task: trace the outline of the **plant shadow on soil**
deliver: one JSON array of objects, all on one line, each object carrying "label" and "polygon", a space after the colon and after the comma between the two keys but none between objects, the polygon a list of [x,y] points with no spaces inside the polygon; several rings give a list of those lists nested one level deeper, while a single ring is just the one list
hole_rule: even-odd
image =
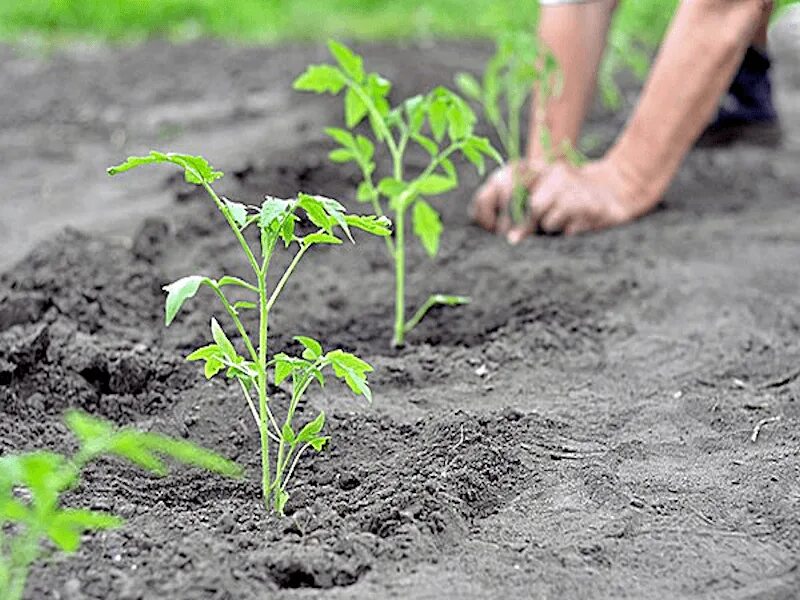
[{"label": "plant shadow on soil", "polygon": [[[319,250],[305,260],[274,312],[273,349],[295,351],[292,335],[302,334],[357,353],[374,364],[375,406],[360,406],[334,385],[316,393],[308,410],[326,409],[331,443],[324,452],[301,463],[285,520],[268,516],[259,504],[257,439],[245,406],[232,384],[207,381],[181,357],[206,340],[209,315],[218,312],[210,295],[201,292],[168,330],[163,327],[161,285],[189,273],[246,275],[238,249],[207,200],[174,177],[162,176],[176,198],[168,213],[144,219],[129,243],[71,229],[43,244],[0,278],[0,450],[72,447],[59,416],[73,406],[124,423],[184,436],[241,462],[251,478],[236,483],[184,469],[158,480],[109,460],[94,466],[69,502],[117,512],[129,521],[121,530],[88,536],[79,554],[45,561],[36,567],[27,592],[30,598],[108,598],[409,597],[672,597],[791,598],[799,590],[798,396],[800,392],[800,238],[796,214],[797,174],[789,168],[797,153],[740,148],[693,154],[661,211],[631,226],[593,236],[538,238],[513,248],[469,225],[464,203],[479,179],[462,167],[464,188],[436,202],[446,224],[440,257],[430,262],[414,240],[409,251],[410,304],[416,305],[435,292],[470,295],[472,305],[433,311],[398,352],[389,347],[393,274],[380,240],[357,239],[358,245]],[[300,117],[293,141],[279,153],[228,169],[224,192],[232,198],[257,204],[265,193],[288,197],[300,190],[340,198],[354,211],[355,172],[326,162],[328,143]],[[448,44],[427,48],[367,47],[364,54],[397,82],[397,97],[427,89],[461,68],[477,68],[488,54],[484,45]],[[318,49],[238,49],[195,43],[195,52],[257,76],[283,89]],[[185,64],[176,97],[204,81],[189,51],[148,45],[107,54],[104,64],[147,62],[157,54],[174,69]],[[337,103],[285,94],[282,103],[329,125],[340,119]],[[764,427],[756,444],[748,440],[759,419],[778,415],[782,421]],[[598,112],[592,126],[604,133],[621,125]],[[285,389],[273,388],[273,398],[285,401]]]}]

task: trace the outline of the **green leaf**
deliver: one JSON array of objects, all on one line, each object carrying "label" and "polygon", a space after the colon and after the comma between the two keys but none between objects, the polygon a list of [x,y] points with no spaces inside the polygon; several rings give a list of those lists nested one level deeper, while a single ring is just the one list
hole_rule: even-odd
[{"label": "green leaf", "polygon": [[281,515],[285,514],[284,513],[285,506],[289,499],[289,494],[283,489],[277,489],[275,493],[274,499],[276,511]]},{"label": "green leaf", "polygon": [[448,132],[451,141],[456,142],[471,134],[472,126],[474,118],[466,105],[454,101],[447,112]]},{"label": "green leaf", "polygon": [[453,189],[457,186],[457,181],[451,178],[433,174],[418,182],[417,189],[419,193],[427,195],[436,195],[444,193]]},{"label": "green leaf", "polygon": [[247,215],[248,217],[247,207],[243,204],[235,202],[225,199],[224,201],[226,206],[230,212],[231,216],[238,226],[241,228],[245,226],[247,222]]},{"label": "green leaf", "polygon": [[225,356],[230,359],[238,358],[238,355],[233,345],[226,335],[224,331],[219,324],[216,319],[212,317],[211,320],[211,329],[213,338]]},{"label": "green leaf", "polygon": [[348,88],[345,97],[344,105],[345,107],[345,122],[347,127],[351,129],[357,126],[368,114],[368,107],[353,88]]},{"label": "green leaf", "polygon": [[335,350],[325,355],[332,366],[336,376],[344,380],[353,392],[359,395],[363,395],[368,401],[372,402],[372,395],[366,379],[366,373],[370,372],[374,369],[367,363],[354,355],[345,352],[341,350]]},{"label": "green leaf", "polygon": [[295,436],[293,431],[291,427],[287,422],[282,427],[281,432],[282,440],[291,445],[295,443]]},{"label": "green leaf", "polygon": [[217,453],[208,450],[190,442],[154,433],[135,433],[136,437],[143,448],[171,458],[185,465],[197,467],[232,478],[241,478],[243,472],[241,467]]},{"label": "green leaf", "polygon": [[480,101],[482,97],[482,92],[481,87],[475,77],[467,73],[459,73],[456,77],[456,84],[464,95],[476,101]]},{"label": "green leaf", "polygon": [[309,66],[304,73],[295,80],[293,86],[295,90],[302,91],[308,91],[318,93],[330,93],[336,95],[343,89],[346,83],[346,79],[343,73],[337,68],[331,65],[323,64]]},{"label": "green leaf", "polygon": [[240,278],[231,276],[224,276],[217,281],[217,287],[222,287],[232,285],[244,288],[257,293],[259,288],[247,282]]},{"label": "green leaf", "polygon": [[311,222],[318,227],[326,231],[329,235],[333,235],[332,230],[333,224],[324,206],[319,197],[301,193],[298,196],[298,206],[303,209]]},{"label": "green leaf", "polygon": [[320,452],[328,441],[330,440],[330,436],[318,436],[308,442],[312,447],[315,451]]},{"label": "green leaf", "polygon": [[66,552],[74,552],[80,545],[80,537],[84,531],[108,529],[119,527],[124,524],[124,520],[111,514],[80,509],[66,509],[56,513],[47,526],[47,535],[59,548]]},{"label": "green leaf", "polygon": [[412,134],[417,134],[424,123],[427,106],[427,102],[424,96],[420,95],[416,95],[406,100],[404,104],[406,112],[408,116],[408,127]]},{"label": "green leaf", "polygon": [[96,418],[78,410],[73,409],[67,412],[65,416],[65,421],[67,425],[74,434],[80,441],[83,446],[93,443],[108,437],[113,431],[114,427],[110,422]]},{"label": "green leaf", "polygon": [[165,319],[166,327],[170,325],[176,316],[185,301],[195,296],[200,286],[210,280],[201,276],[189,276],[180,279],[162,288],[167,292],[167,297],[165,307]]},{"label": "green leaf", "polygon": [[439,153],[439,148],[437,144],[431,139],[421,134],[417,134],[411,137],[415,141],[433,157],[437,156]]},{"label": "green leaf", "polygon": [[413,224],[414,232],[419,238],[422,244],[429,256],[434,257],[438,252],[440,238],[443,228],[439,215],[429,204],[422,200],[418,200],[414,205],[413,212]]},{"label": "green leaf", "polygon": [[274,356],[275,363],[274,370],[274,381],[275,385],[279,385],[289,377],[292,373],[308,368],[311,364],[307,361],[302,359],[291,357],[282,352]]},{"label": "green leaf", "polygon": [[224,363],[220,359],[214,358],[208,358],[204,366],[204,374],[207,380],[212,378],[225,368]]},{"label": "green leaf", "polygon": [[305,350],[303,353],[303,358],[313,361],[321,357],[323,349],[320,343],[312,338],[305,336],[295,336],[294,339],[304,346]]},{"label": "green leaf", "polygon": [[148,156],[131,156],[124,163],[107,169],[108,174],[112,176],[144,165],[158,163],[172,163],[184,169],[184,175],[187,182],[196,184],[211,183],[223,176],[222,172],[214,170],[203,157],[176,153],[164,153],[152,150]]},{"label": "green leaf", "polygon": [[383,178],[378,185],[378,191],[385,196],[389,198],[395,198],[401,195],[407,188],[407,184],[399,180],[392,178]]},{"label": "green leaf", "polygon": [[193,361],[214,359],[218,360],[225,355],[224,354],[221,348],[216,344],[212,344],[201,347],[195,350],[186,357],[186,361]]},{"label": "green leaf", "polygon": [[371,182],[367,181],[363,181],[358,185],[357,196],[357,200],[361,202],[370,202],[376,197],[377,191],[374,187]]},{"label": "green leaf", "polygon": [[374,144],[366,137],[360,135],[356,137],[356,148],[361,159],[365,163],[370,162],[374,155]]},{"label": "green leaf", "polygon": [[347,47],[340,43],[333,40],[328,41],[328,48],[344,72],[357,83],[362,83],[365,76],[362,58]]},{"label": "green leaf", "polygon": [[295,233],[295,226],[298,219],[295,215],[291,214],[284,218],[282,226],[281,225],[280,235],[286,247],[290,245],[295,238],[294,231]]},{"label": "green leaf", "polygon": [[349,226],[356,228],[377,236],[384,237],[391,235],[391,222],[386,216],[364,215],[346,215],[345,220]]},{"label": "green leaf", "polygon": [[442,97],[437,97],[431,102],[428,113],[429,121],[434,138],[437,142],[441,142],[447,129],[448,102]]},{"label": "green leaf", "polygon": [[342,244],[342,240],[335,236],[324,232],[318,232],[306,236],[302,238],[302,243],[309,246],[315,244],[326,244],[337,245]]},{"label": "green leaf", "polygon": [[328,155],[328,157],[332,162],[339,163],[344,163],[355,160],[356,157],[354,153],[350,150],[342,148],[332,150]]},{"label": "green leaf", "polygon": [[309,442],[313,439],[316,438],[324,426],[325,420],[325,415],[323,411],[318,416],[303,427],[297,435],[296,439],[297,443]]},{"label": "green leaf", "polygon": [[353,135],[349,131],[338,128],[325,128],[325,133],[344,147],[351,149],[355,147],[355,141]]},{"label": "green leaf", "polygon": [[261,208],[259,220],[259,227],[263,230],[269,230],[273,223],[282,221],[285,216],[290,210],[292,205],[291,201],[268,196],[263,203]]}]

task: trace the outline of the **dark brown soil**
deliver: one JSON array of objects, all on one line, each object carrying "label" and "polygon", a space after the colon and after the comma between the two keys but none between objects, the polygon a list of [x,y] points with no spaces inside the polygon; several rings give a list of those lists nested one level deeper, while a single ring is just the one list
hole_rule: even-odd
[{"label": "dark brown soil", "polygon": [[[291,348],[291,336],[304,333],[360,354],[375,365],[373,406],[365,406],[334,385],[312,396],[312,407],[329,412],[330,448],[302,463],[285,520],[266,515],[259,504],[257,438],[235,387],[207,381],[181,356],[204,340],[214,300],[202,291],[170,329],[162,327],[162,285],[186,274],[242,274],[243,261],[208,203],[164,169],[108,181],[102,168],[126,155],[153,147],[202,153],[228,173],[220,188],[233,197],[255,202],[265,193],[319,192],[349,201],[356,174],[328,163],[321,127],[340,122],[338,102],[291,93],[290,81],[308,61],[324,58],[322,48],[241,49],[204,42],[178,47],[155,43],[128,49],[75,49],[44,59],[0,48],[0,167],[5,187],[0,247],[8,267],[0,282],[0,451],[72,447],[60,416],[71,406],[124,423],[186,437],[234,458],[247,468],[248,480],[234,483],[185,468],[159,480],[113,461],[95,465],[68,502],[117,512],[128,520],[123,529],[88,537],[78,554],[40,562],[29,583],[28,598],[169,599],[226,598],[797,598],[800,594],[800,463],[800,170],[800,67],[789,60],[777,63],[786,138],[781,150],[734,147],[693,153],[659,212],[628,227],[579,238],[538,237],[514,248],[469,224],[465,208],[478,176],[465,170],[463,189],[438,202],[446,227],[440,258],[431,262],[411,243],[409,288],[413,306],[435,291],[470,295],[471,306],[432,313],[399,353],[390,349],[392,271],[378,239],[316,252],[301,266],[272,318],[274,350]],[[447,82],[458,68],[478,69],[488,54],[483,44],[451,44],[426,47],[363,47],[370,65],[396,81],[397,98]],[[623,120],[597,110],[589,131],[607,145]],[[763,427],[755,443],[750,438],[759,420],[781,417]],[[778,47],[779,57],[798,56],[788,42]]]}]

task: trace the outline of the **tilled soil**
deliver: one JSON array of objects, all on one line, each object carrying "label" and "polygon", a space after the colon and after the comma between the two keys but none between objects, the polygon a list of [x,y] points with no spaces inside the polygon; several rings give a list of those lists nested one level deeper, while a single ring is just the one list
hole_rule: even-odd
[{"label": "tilled soil", "polygon": [[[210,204],[164,168],[109,181],[101,167],[151,147],[202,153],[228,173],[219,188],[232,197],[255,203],[265,194],[321,193],[343,199],[354,212],[355,171],[328,163],[321,127],[341,122],[338,102],[291,93],[290,81],[309,61],[325,57],[322,48],[234,48],[204,41],[176,48],[154,42],[136,48],[64,51],[45,59],[2,48],[0,107],[2,172],[12,192],[2,201],[7,271],[0,280],[0,451],[73,447],[60,416],[73,406],[124,423],[186,437],[245,465],[249,478],[237,483],[181,467],[162,480],[110,460],[93,466],[68,503],[115,511],[128,520],[121,530],[89,536],[76,556],[55,556],[37,565],[28,586],[28,598],[661,598],[794,598],[800,595],[800,276],[800,158],[797,48],[788,37],[778,48],[778,82],[787,137],[781,149],[739,147],[694,152],[658,212],[628,227],[578,238],[536,237],[515,248],[469,224],[465,206],[479,178],[462,164],[464,187],[437,202],[446,226],[440,258],[430,262],[415,241],[410,244],[409,287],[412,307],[434,291],[470,295],[470,306],[431,313],[400,352],[390,349],[393,274],[380,240],[359,239],[356,246],[317,250],[302,264],[271,319],[274,350],[296,350],[291,336],[302,333],[357,353],[374,364],[374,405],[363,405],[334,384],[312,395],[311,408],[329,413],[330,447],[301,464],[285,520],[264,514],[259,498],[257,437],[235,386],[206,379],[181,357],[205,340],[214,298],[202,291],[168,330],[163,327],[161,286],[185,274],[244,274],[241,256]],[[448,82],[457,69],[478,69],[489,53],[485,44],[451,44],[422,47],[362,46],[370,65],[393,79],[397,98]],[[588,131],[606,145],[623,121],[598,109]]]}]

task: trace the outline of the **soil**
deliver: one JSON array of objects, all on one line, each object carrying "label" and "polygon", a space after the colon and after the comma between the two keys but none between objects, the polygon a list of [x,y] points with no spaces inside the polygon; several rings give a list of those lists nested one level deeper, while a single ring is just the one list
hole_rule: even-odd
[{"label": "soil", "polygon": [[[156,42],[132,48],[72,48],[46,58],[0,48],[0,166],[5,188],[0,246],[6,271],[0,280],[0,451],[74,447],[60,416],[73,406],[124,423],[186,437],[245,465],[248,477],[239,483],[181,467],[162,480],[111,460],[94,464],[68,503],[113,511],[128,519],[123,529],[89,536],[75,556],[54,556],[36,565],[26,593],[30,599],[365,598],[797,598],[800,594],[800,221],[797,214],[800,189],[800,68],[794,39],[778,30],[776,80],[786,136],[782,149],[739,147],[694,151],[659,211],[627,227],[576,238],[536,237],[514,248],[471,225],[465,207],[479,177],[462,165],[464,187],[437,202],[446,227],[440,257],[430,262],[416,242],[410,244],[409,287],[412,307],[434,291],[470,295],[470,306],[432,312],[400,351],[390,349],[392,272],[381,242],[360,237],[356,246],[318,250],[303,263],[272,317],[273,350],[295,350],[291,337],[302,333],[357,353],[374,364],[374,405],[365,405],[334,384],[312,395],[307,411],[326,410],[331,446],[301,464],[284,520],[267,515],[259,503],[257,438],[238,390],[222,381],[207,382],[182,356],[205,341],[214,298],[202,291],[168,330],[162,326],[163,285],[185,274],[244,274],[241,258],[208,202],[163,168],[108,180],[102,167],[151,147],[202,153],[228,174],[219,187],[226,195],[255,203],[265,194],[287,196],[300,190],[342,198],[353,211],[354,171],[328,163],[321,129],[342,119],[337,101],[292,93],[289,82],[309,61],[324,59],[322,47],[240,48],[202,41],[178,47]],[[370,65],[396,82],[396,98],[448,82],[457,69],[478,69],[490,52],[484,43],[451,43],[420,46],[361,46]],[[596,109],[588,130],[603,148],[625,118]],[[637,86],[626,85],[627,107],[635,99]]]}]

